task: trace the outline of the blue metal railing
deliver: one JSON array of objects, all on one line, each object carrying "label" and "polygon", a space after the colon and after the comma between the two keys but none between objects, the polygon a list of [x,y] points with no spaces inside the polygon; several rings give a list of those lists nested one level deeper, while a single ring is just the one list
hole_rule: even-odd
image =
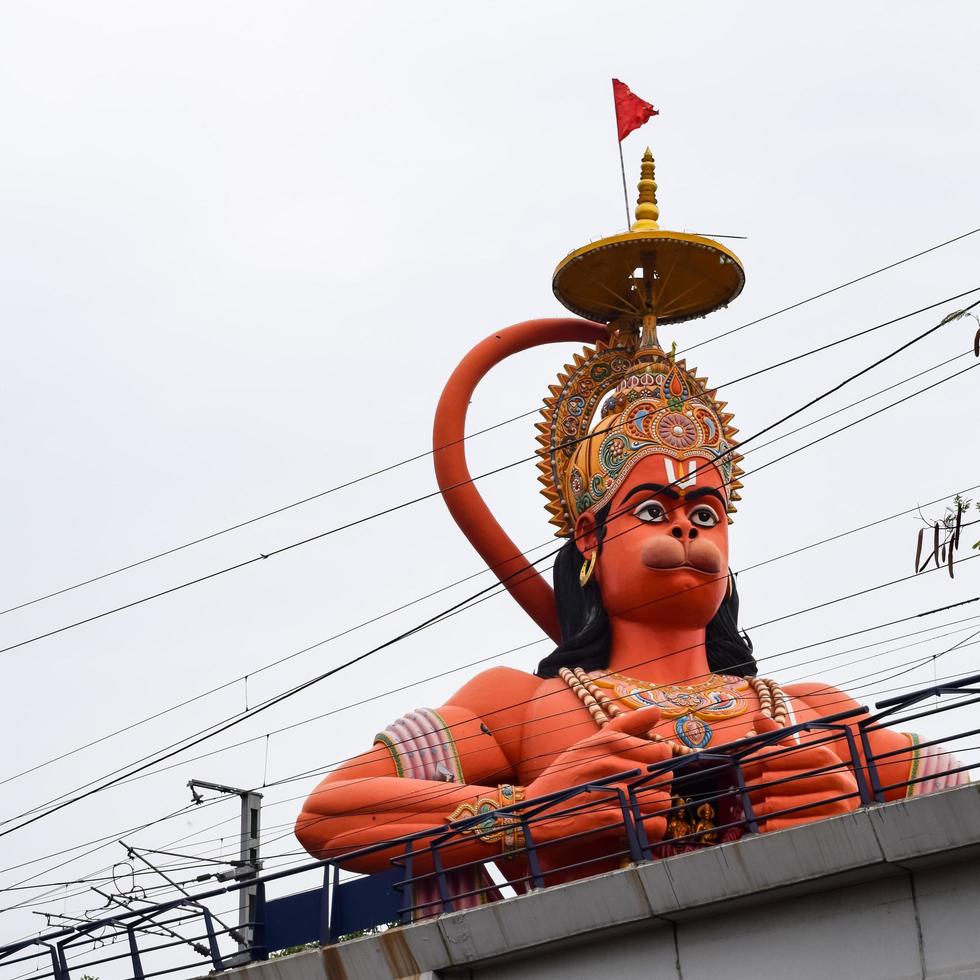
[{"label": "blue metal railing", "polygon": [[[980,702],[980,674],[877,702],[877,714],[859,707],[727,744],[723,748],[683,755],[501,808],[493,816],[520,829],[524,843],[510,852],[464,861],[453,850],[468,842],[488,815],[483,813],[443,826],[385,841],[323,861],[314,861],[137,910],[128,910],[0,947],[0,969],[32,962],[46,952],[51,967],[30,972],[36,980],[63,980],[112,964],[133,980],[206,968],[219,971],[245,960],[262,960],[278,949],[314,942],[327,946],[349,933],[455,910],[480,900],[497,899],[506,885],[521,893],[620,863],[649,860],[760,831],[752,798],[761,788],[801,778],[799,773],[773,779],[764,785],[746,778],[746,769],[764,753],[767,760],[821,744],[834,744],[842,760],[804,774],[848,770],[856,789],[829,800],[800,804],[764,818],[803,814],[808,808],[846,800],[851,807],[881,804],[889,792],[921,781],[911,774],[906,783],[883,785],[879,763],[911,751],[907,748],[874,755],[870,736],[888,720],[933,696],[952,695],[968,699],[902,716],[903,723]],[[237,929],[220,927],[206,903],[253,886],[258,891],[253,922],[248,923],[250,945],[223,953],[222,946]],[[648,830],[651,821],[675,818],[691,808],[684,793],[693,792],[696,804],[709,803],[720,813],[723,803],[730,816],[713,825],[711,831],[691,829],[668,840]],[[584,813],[602,815],[599,826],[552,841],[537,834],[547,823]],[[397,852],[389,872],[342,882],[343,867],[390,850]],[[268,885],[313,871],[322,872],[323,886],[281,898],[268,898]],[[98,953],[100,946],[126,942],[126,951],[69,962],[69,954]],[[920,743],[923,748],[980,734],[980,728]],[[507,866],[503,885],[485,873],[495,860]],[[601,836],[604,845],[591,855],[574,844]],[[670,798],[670,805],[645,814],[643,804],[655,798]],[[555,847],[575,852],[575,860],[555,863]],[[194,948],[195,961],[172,951]],[[156,969],[148,972],[145,961],[152,955]],[[980,762],[950,770],[964,773]],[[167,940],[147,946],[150,937]],[[193,928],[190,937],[177,932]]]}]

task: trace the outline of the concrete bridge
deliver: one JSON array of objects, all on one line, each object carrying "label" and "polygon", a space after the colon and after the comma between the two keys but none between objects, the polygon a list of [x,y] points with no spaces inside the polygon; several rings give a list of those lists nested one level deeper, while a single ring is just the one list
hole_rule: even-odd
[{"label": "concrete bridge", "polygon": [[788,977],[797,980],[980,977],[980,787],[971,785],[936,794],[869,808],[794,829],[751,837],[693,853],[634,865],[568,885],[557,886],[342,943],[226,972],[226,980],[386,980],[398,978],[478,978],[484,980],[567,980],[582,977],[706,980]]}]

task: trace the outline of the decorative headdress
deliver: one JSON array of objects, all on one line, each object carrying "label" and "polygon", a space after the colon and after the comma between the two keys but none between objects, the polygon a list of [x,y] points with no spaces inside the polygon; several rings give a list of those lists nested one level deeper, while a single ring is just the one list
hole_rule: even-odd
[{"label": "decorative headdress", "polygon": [[[653,156],[648,148],[643,157],[635,222],[629,232],[602,239],[571,253],[556,268],[552,285],[557,298],[574,313],[610,325],[610,340],[585,349],[559,376],[542,411],[545,420],[537,424],[543,457],[539,464],[548,509],[559,536],[571,536],[580,515],[606,505],[638,459],[657,452],[678,461],[676,480],[681,487],[701,460],[716,464],[722,476],[729,514],[734,513],[742,474],[732,418],[702,377],[660,347],[656,325],[701,317],[736,298],[745,283],[739,258],[721,244],[703,236],[659,229]],[[601,420],[589,430],[601,404]]]}]

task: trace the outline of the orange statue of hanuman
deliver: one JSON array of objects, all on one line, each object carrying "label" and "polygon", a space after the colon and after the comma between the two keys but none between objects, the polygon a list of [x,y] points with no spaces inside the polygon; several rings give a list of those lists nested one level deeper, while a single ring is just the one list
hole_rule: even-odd
[{"label": "orange statue of hanuman", "polygon": [[[745,280],[740,261],[726,247],[708,238],[659,229],[653,159],[648,150],[643,161],[636,220],[630,231],[595,242],[565,257],[554,274],[554,294],[578,317],[528,321],[496,333],[472,350],[452,376],[437,409],[434,436],[436,472],[453,517],[512,595],[558,645],[533,674],[504,667],[483,671],[438,708],[411,711],[377,736],[374,747],[331,772],[310,796],[297,823],[296,834],[312,855],[328,857],[702,749],[722,750],[727,743],[857,706],[845,693],[820,683],[781,685],[758,677],[750,643],[737,627],[738,597],[728,560],[729,526],[742,482],[732,417],[704,379],[659,346],[657,326],[704,315],[736,298]],[[573,341],[590,343],[550,388],[539,429],[541,478],[552,521],[567,540],[554,563],[554,591],[526,561],[498,524],[468,477],[463,440],[467,402],[481,377],[506,356],[540,344]],[[758,762],[748,775],[759,788],[752,795],[760,829],[769,832],[848,811],[858,805],[849,754],[835,742],[814,744],[804,735],[795,751]],[[608,848],[620,816],[616,807],[590,809],[534,825],[545,868],[560,868]],[[902,785],[914,770],[936,776],[890,792],[889,798],[953,785],[967,776],[942,774],[954,765],[943,751],[919,752],[916,737],[882,728],[871,735],[874,755],[893,753],[879,765],[882,785]],[[661,841],[712,823],[706,810],[682,819],[669,785],[639,797],[648,838]],[[457,865],[513,850],[522,844],[512,822],[492,820],[451,853]],[[357,871],[381,871],[391,855],[379,852],[350,865]]]}]

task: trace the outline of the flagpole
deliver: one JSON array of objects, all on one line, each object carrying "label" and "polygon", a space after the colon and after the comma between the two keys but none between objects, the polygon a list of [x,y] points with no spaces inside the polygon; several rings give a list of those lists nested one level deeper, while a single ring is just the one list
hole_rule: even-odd
[{"label": "flagpole", "polygon": [[631,227],[629,202],[625,172],[625,168],[622,149],[622,141],[618,139],[619,158],[620,156],[622,183],[623,183],[624,201],[627,219],[626,224],[627,230]]},{"label": "flagpole", "polygon": [[617,143],[621,167],[621,172],[624,196],[624,201],[626,212],[626,227],[628,231],[631,226],[629,202],[625,172],[625,168],[622,147],[622,138],[619,127],[619,112],[616,100],[616,90],[617,80],[613,78],[612,82],[614,101],[614,119],[617,129]]}]

